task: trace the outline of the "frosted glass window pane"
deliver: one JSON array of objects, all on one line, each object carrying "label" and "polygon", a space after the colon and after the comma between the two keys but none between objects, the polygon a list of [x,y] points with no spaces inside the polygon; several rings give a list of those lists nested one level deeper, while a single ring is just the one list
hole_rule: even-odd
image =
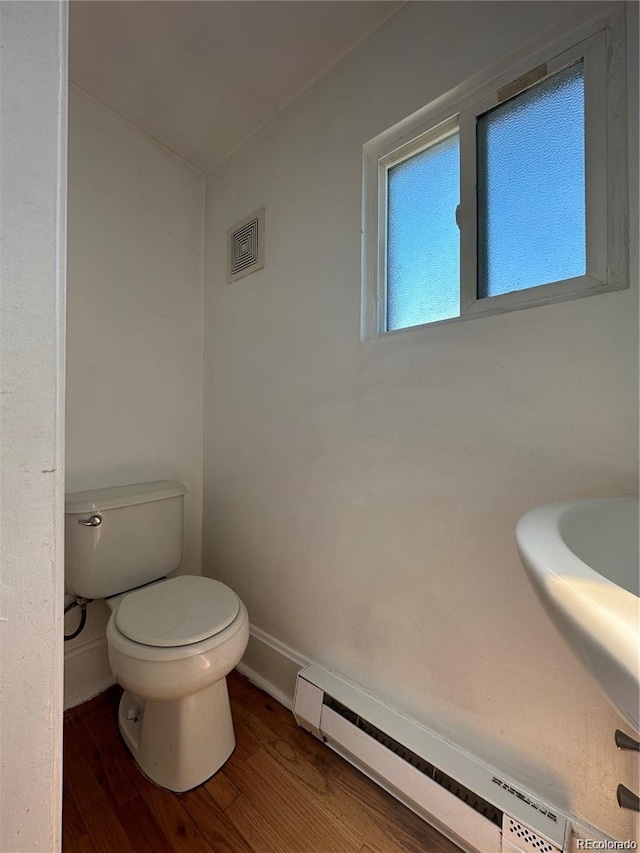
[{"label": "frosted glass window pane", "polygon": [[454,215],[459,201],[459,138],[455,133],[389,170],[388,177],[387,292],[387,329],[393,330],[459,316],[459,234]]},{"label": "frosted glass window pane", "polygon": [[484,298],[583,275],[586,271],[585,222],[585,157],[583,65],[581,61],[479,117],[477,125],[478,177],[478,298]]}]

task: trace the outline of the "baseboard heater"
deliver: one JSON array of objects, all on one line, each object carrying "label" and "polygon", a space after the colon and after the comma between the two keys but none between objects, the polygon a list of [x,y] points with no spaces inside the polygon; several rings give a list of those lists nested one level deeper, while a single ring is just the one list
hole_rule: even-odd
[{"label": "baseboard heater", "polygon": [[469,853],[559,853],[568,849],[570,828],[569,821],[466,752],[331,672],[314,663],[301,670],[297,679],[293,712],[298,724],[317,737]]}]

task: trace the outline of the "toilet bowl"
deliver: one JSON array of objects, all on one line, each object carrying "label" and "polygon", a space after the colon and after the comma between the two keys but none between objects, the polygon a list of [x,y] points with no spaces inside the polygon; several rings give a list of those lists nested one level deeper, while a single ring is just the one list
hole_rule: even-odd
[{"label": "toilet bowl", "polygon": [[248,642],[249,622],[245,606],[230,588],[218,581],[196,576],[181,576],[107,599],[112,614],[107,625],[108,656],[113,675],[125,691],[121,699],[118,718],[120,732],[141,770],[155,783],[176,792],[186,791],[204,782],[222,766],[234,750],[235,740],[225,677],[242,658]]},{"label": "toilet bowl", "polygon": [[69,592],[88,600],[105,599],[112,612],[106,631],[109,661],[114,677],[124,689],[118,715],[120,733],[140,768],[153,782],[174,792],[184,792],[204,782],[222,766],[234,749],[235,739],[225,677],[241,659],[248,643],[249,621],[245,606],[229,586],[209,578],[189,575],[167,578],[181,564],[185,487],[176,481],[158,481],[69,494],[66,499],[65,574]]}]

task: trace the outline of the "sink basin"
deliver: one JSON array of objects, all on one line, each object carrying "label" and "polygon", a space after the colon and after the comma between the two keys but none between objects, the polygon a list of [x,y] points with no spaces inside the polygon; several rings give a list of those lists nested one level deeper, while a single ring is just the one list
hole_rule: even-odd
[{"label": "sink basin", "polygon": [[538,507],[525,514],[518,523],[516,530],[517,545],[526,573],[554,626],[602,688],[612,704],[636,732],[640,732],[640,614],[639,503],[637,498],[616,497],[565,502]]}]

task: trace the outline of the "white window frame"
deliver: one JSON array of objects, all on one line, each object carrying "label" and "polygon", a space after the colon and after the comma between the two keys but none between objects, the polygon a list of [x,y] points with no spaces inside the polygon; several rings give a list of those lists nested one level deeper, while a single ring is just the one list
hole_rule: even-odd
[{"label": "white window frame", "polygon": [[[519,59],[508,58],[458,87],[379,136],[363,146],[362,338],[403,333],[487,315],[627,288],[629,284],[628,254],[625,20],[624,9],[617,9],[570,30],[564,22],[529,44],[529,50],[519,50]],[[477,298],[476,120],[482,114],[581,59],[584,63],[585,99],[586,275],[481,299]],[[460,231],[460,317],[387,331],[387,206],[388,170],[458,130],[460,134],[460,205],[457,215]]]}]

